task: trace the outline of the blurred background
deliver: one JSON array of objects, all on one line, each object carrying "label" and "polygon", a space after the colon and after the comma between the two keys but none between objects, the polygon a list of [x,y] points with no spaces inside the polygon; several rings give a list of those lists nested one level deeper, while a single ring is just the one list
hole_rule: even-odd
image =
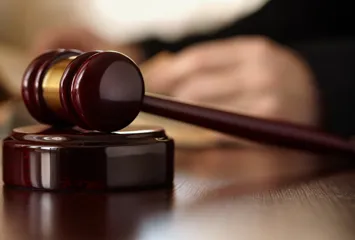
[{"label": "blurred background", "polygon": [[[136,42],[151,38],[161,39],[168,42],[178,40],[191,34],[206,33],[212,32],[236,20],[256,11],[265,4],[268,0],[183,0],[179,1],[167,0],[132,0],[128,1],[118,0],[63,0],[59,1],[51,0],[0,0],[0,95],[1,103],[0,117],[1,137],[5,136],[11,128],[25,124],[34,123],[19,99],[21,78],[26,66],[38,53],[34,49],[37,43],[41,41],[44,33],[52,29],[75,27],[88,29],[99,36],[107,42],[123,44],[127,42]],[[18,97],[17,101],[7,100],[9,96],[13,98]]]},{"label": "blurred background", "polygon": [[75,1],[65,0],[59,1],[49,0],[34,0],[30,1],[16,0],[0,0],[1,42],[3,42],[24,49],[28,48],[44,29],[59,26],[85,25],[103,37],[116,42],[139,40],[155,35],[166,39],[175,40],[188,34],[202,32],[211,31],[247,15],[263,6],[268,0],[185,0],[181,1],[165,0],[133,0],[129,1],[117,0],[79,0]]}]

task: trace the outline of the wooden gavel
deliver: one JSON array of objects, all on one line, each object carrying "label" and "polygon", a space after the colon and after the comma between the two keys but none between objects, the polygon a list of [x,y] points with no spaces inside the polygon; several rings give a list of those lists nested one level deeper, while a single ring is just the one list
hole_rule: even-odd
[{"label": "wooden gavel", "polygon": [[119,130],[129,125],[141,111],[184,122],[238,137],[266,144],[271,144],[288,148],[325,153],[343,153],[351,155],[355,153],[354,146],[346,140],[314,129],[283,122],[272,121],[190,104],[159,96],[152,95],[145,92],[143,77],[137,65],[130,59],[121,53],[109,51],[96,51],[84,53],[74,50],[57,50],[44,53],[31,62],[25,73],[22,88],[22,95],[26,106],[31,115],[39,122],[55,126],[70,126],[75,125],[84,129],[105,132],[111,132]]}]

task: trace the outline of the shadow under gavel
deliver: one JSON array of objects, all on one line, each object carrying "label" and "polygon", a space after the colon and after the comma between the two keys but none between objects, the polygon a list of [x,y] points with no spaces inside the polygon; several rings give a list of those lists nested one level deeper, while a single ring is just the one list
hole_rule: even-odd
[{"label": "shadow under gavel", "polygon": [[281,147],[327,154],[332,153],[350,155],[355,154],[354,146],[346,140],[309,127],[278,121],[273,121],[191,104],[185,103],[161,96],[145,93],[143,77],[137,65],[130,59],[121,53],[109,51],[96,51],[83,53],[75,50],[66,50],[60,49],[42,54],[32,61],[25,72],[22,88],[22,95],[26,106],[31,115],[39,122],[55,126],[71,126],[75,125],[83,129],[106,132],[111,132],[119,130],[129,125],[141,111],[195,125],[230,135],[266,144],[276,145]]}]

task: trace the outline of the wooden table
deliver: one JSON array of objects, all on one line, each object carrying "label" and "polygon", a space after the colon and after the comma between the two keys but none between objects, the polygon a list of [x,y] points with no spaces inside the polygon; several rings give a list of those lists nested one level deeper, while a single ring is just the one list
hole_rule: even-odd
[{"label": "wooden table", "polygon": [[179,149],[176,153],[176,169],[175,186],[173,190],[161,190],[133,192],[97,193],[53,193],[2,188],[0,192],[0,240],[46,239],[50,240],[93,239],[152,239],[156,240],[165,239],[303,239],[355,239],[355,172],[351,171],[352,167],[351,160],[337,157],[326,157],[268,147],[235,147],[196,149]]}]

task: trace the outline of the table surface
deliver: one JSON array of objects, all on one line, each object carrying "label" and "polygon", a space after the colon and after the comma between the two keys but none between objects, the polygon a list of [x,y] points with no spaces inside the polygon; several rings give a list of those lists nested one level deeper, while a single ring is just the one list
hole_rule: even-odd
[{"label": "table surface", "polygon": [[264,146],[232,146],[222,148],[180,149],[176,150],[176,174],[174,188],[170,190],[166,189],[130,192],[94,193],[57,193],[10,189],[2,187],[0,193],[0,240],[46,239],[155,239],[334,239],[354,239],[355,231],[353,224],[355,220],[355,173],[351,159],[316,155]]}]

